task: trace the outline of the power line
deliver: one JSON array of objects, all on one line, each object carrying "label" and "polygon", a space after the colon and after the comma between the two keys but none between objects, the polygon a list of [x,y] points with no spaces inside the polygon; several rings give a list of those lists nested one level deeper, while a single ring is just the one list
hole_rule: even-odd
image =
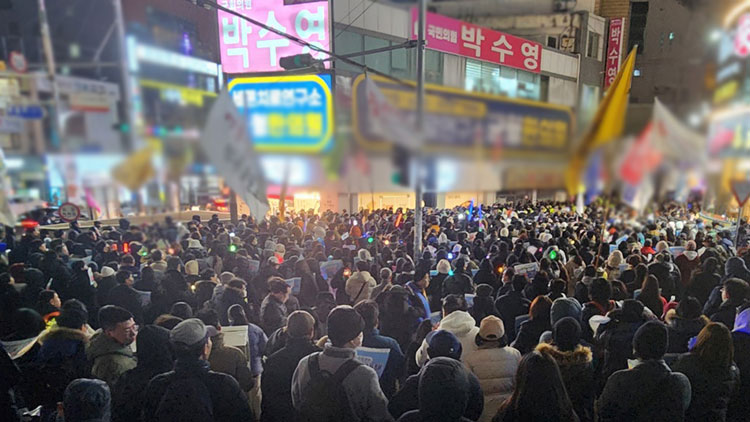
[{"label": "power line", "polygon": [[358,16],[351,20],[349,24],[348,24],[342,29],[334,36],[334,40],[337,38],[352,26],[354,22],[362,16],[371,7],[375,4],[376,4],[378,0],[372,0],[371,2]]}]

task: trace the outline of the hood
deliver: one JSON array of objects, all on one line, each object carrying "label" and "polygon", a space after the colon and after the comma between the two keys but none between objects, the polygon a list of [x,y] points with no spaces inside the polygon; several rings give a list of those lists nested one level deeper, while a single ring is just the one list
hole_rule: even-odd
[{"label": "hood", "polygon": [[692,261],[699,257],[698,252],[694,251],[686,251],[682,253],[682,257],[683,256],[690,261]]},{"label": "hood", "polygon": [[675,315],[671,321],[670,326],[675,330],[679,332],[688,333],[696,333],[700,331],[709,321],[703,314],[699,318],[691,319],[686,319]]},{"label": "hood", "polygon": [[592,352],[590,348],[579,345],[572,351],[563,351],[550,344],[544,343],[540,343],[536,348],[537,351],[550,356],[557,361],[558,365],[562,367],[576,365],[592,363]]},{"label": "hood", "polygon": [[472,316],[466,311],[454,311],[441,320],[439,324],[439,329],[448,331],[459,337],[468,335],[471,330],[476,327],[476,322]]},{"label": "hood", "polygon": [[725,268],[726,278],[732,277],[736,277],[744,279],[748,279],[750,274],[745,264],[744,260],[738,257],[731,257],[726,261]]},{"label": "hood", "polygon": [[464,412],[467,404],[470,387],[468,375],[462,363],[456,360],[445,357],[439,357],[430,360],[420,372],[418,390],[420,416],[425,420],[433,420],[437,421],[446,420],[456,421],[460,419]]},{"label": "hood", "polygon": [[738,313],[735,319],[734,327],[733,331],[737,332],[741,332],[750,335],[750,308],[748,308]]},{"label": "hood", "polygon": [[147,325],[140,330],[136,339],[138,363],[139,366],[143,366],[163,368],[167,371],[172,367],[174,358],[171,346],[169,342],[169,330],[160,326],[152,325]]},{"label": "hood", "polygon": [[359,282],[369,282],[371,279],[374,284],[375,280],[374,279],[368,271],[358,271],[356,272],[355,272],[350,276],[349,280]]},{"label": "hood", "polygon": [[39,338],[39,343],[43,345],[49,341],[63,341],[67,340],[74,341],[78,341],[86,343],[89,341],[88,335],[80,330],[56,326],[56,327],[42,334]]},{"label": "hood", "polygon": [[99,328],[90,339],[89,346],[86,353],[89,360],[93,360],[106,355],[114,354],[118,354],[129,357],[133,357],[132,349],[128,346],[124,346],[118,343],[105,334]]}]

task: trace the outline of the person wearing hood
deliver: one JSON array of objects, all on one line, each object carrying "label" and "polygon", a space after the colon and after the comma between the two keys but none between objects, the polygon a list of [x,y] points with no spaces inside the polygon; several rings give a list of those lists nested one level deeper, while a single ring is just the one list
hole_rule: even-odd
[{"label": "person wearing hood", "polygon": [[123,373],[112,388],[112,401],[113,405],[112,422],[136,422],[141,421],[141,410],[142,404],[145,399],[145,391],[151,379],[157,375],[171,371],[174,363],[173,351],[169,343],[169,330],[155,325],[148,325],[140,330],[136,340],[138,361],[136,367]]},{"label": "person wearing hood", "polygon": [[[566,317],[572,317],[578,322],[580,328],[582,313],[582,308],[579,302],[575,298],[569,297],[567,298],[560,298],[553,301],[550,311],[550,327],[554,327],[556,323]],[[551,343],[553,340],[553,331],[551,330],[543,333],[540,337],[540,343]],[[583,345],[589,346],[588,342]]]},{"label": "person wearing hood", "polygon": [[403,372],[405,357],[397,341],[389,337],[381,335],[378,329],[379,319],[379,309],[377,303],[371,300],[366,300],[357,304],[354,308],[362,317],[365,324],[363,334],[362,346],[372,348],[389,350],[388,358],[380,380],[381,389],[388,398],[392,397],[396,390],[396,385]]},{"label": "person wearing hood", "polygon": [[196,317],[202,321],[206,326],[210,326],[216,328],[216,334],[211,337],[211,352],[208,358],[211,370],[217,372],[226,374],[232,376],[238,383],[241,389],[246,392],[251,390],[255,384],[255,380],[248,364],[248,360],[241,350],[232,346],[225,345],[218,314],[214,309],[202,309],[197,313]]},{"label": "person wearing hood", "polygon": [[722,324],[713,322],[705,326],[698,335],[697,340],[691,351],[680,356],[670,365],[673,371],[684,374],[690,380],[692,395],[690,405],[686,411],[685,420],[689,422],[710,421],[724,421],[726,417],[728,404],[731,398],[735,397],[740,380],[740,371],[734,363],[734,352],[730,330]]},{"label": "person wearing hood", "polygon": [[721,277],[717,274],[718,264],[718,260],[714,257],[708,257],[703,260],[702,265],[699,269],[694,272],[688,284],[685,295],[695,297],[700,303],[702,308],[706,304],[714,288],[720,285]]},{"label": "person wearing hood", "polygon": [[501,319],[494,316],[488,316],[481,321],[479,331],[476,336],[475,343],[477,347],[464,355],[463,360],[466,366],[479,380],[484,397],[484,408],[480,422],[489,422],[505,400],[512,394],[514,379],[522,354],[516,349],[507,345],[505,338],[505,328]]},{"label": "person wearing hood", "polygon": [[491,315],[499,317],[499,313],[495,308],[493,295],[494,291],[492,286],[488,284],[480,284],[476,289],[476,294],[472,306],[469,310],[470,315],[473,317],[478,324],[486,317]]},{"label": "person wearing hood", "polygon": [[606,266],[605,270],[607,274],[607,279],[610,281],[619,280],[621,273],[620,269],[620,265],[624,263],[624,259],[621,251],[615,250],[609,256],[606,262]]},{"label": "person wearing hood", "polygon": [[479,269],[473,279],[474,285],[484,284],[488,284],[494,287],[499,287],[497,277],[497,273],[493,267],[491,258],[484,257],[479,265]]},{"label": "person wearing hood", "polygon": [[604,352],[601,367],[601,380],[605,380],[616,371],[628,368],[628,359],[634,359],[632,344],[637,330],[649,320],[649,313],[641,302],[631,299],[623,302],[622,308],[614,310],[607,315],[609,321],[602,323],[597,330],[596,342]]},{"label": "person wearing hood", "polygon": [[444,287],[445,281],[449,276],[452,271],[450,262],[446,259],[440,259],[436,265],[437,275],[431,278],[430,283],[426,290],[430,306],[430,309],[434,309],[437,310],[441,308],[444,295]]},{"label": "person wearing hood", "polygon": [[680,269],[682,287],[681,291],[685,291],[689,285],[693,275],[693,272],[697,270],[700,265],[700,261],[695,241],[691,240],[686,243],[685,251],[674,259],[674,263]]},{"label": "person wearing hood", "polygon": [[118,306],[108,305],[99,310],[99,321],[101,328],[94,333],[86,351],[87,358],[91,366],[91,374],[95,377],[103,380],[113,386],[120,375],[136,366],[137,360],[130,346],[136,339],[138,328],[130,312]]},{"label": "person wearing hood", "polygon": [[418,307],[411,305],[417,301],[404,286],[395,285],[390,289],[377,297],[377,301],[381,310],[380,330],[382,335],[395,339],[399,344],[402,350],[406,350],[411,342],[422,317],[422,312]]},{"label": "person wearing hood", "polygon": [[500,314],[505,326],[507,338],[512,339],[516,338],[515,321],[516,317],[523,315],[528,313],[530,302],[523,294],[523,290],[528,285],[526,276],[522,274],[515,274],[512,280],[512,290],[506,294],[498,298],[495,302],[495,307]]},{"label": "person wearing hood", "polygon": [[664,318],[668,328],[669,334],[669,342],[668,353],[687,353],[689,348],[688,344],[692,338],[696,336],[710,321],[707,317],[701,314],[701,306],[697,299],[693,297],[685,297],[679,303],[676,309],[671,309],[667,311]]},{"label": "person wearing hood", "polygon": [[730,278],[725,281],[721,293],[721,304],[714,312],[707,314],[712,321],[717,322],[721,322],[728,327],[733,327],[737,312],[737,309],[746,303],[750,289],[747,282],[738,278]]},{"label": "person wearing hood", "polygon": [[[478,348],[475,340],[479,330],[475,321],[467,311],[468,306],[463,295],[448,295],[443,301],[443,318],[438,324],[437,329],[448,331],[452,333],[458,338],[461,343],[464,357]],[[427,350],[429,346],[425,339],[415,355],[415,359],[420,368],[429,358]]]},{"label": "person wearing hood", "polygon": [[185,277],[186,281],[191,285],[200,280],[201,279],[199,271],[199,264],[197,260],[191,260],[185,263]]},{"label": "person wearing hood", "polygon": [[730,401],[727,414],[727,420],[732,421],[736,421],[747,420],[750,415],[750,306],[746,305],[739,309],[734,325],[734,329],[732,332],[732,339],[734,355],[734,361],[740,372],[740,379],[738,392]]},{"label": "person wearing hood", "polygon": [[404,413],[397,421],[402,422],[470,422],[464,415],[468,405],[468,397],[466,393],[470,385],[467,371],[459,361],[445,357],[433,358],[420,372],[418,388],[419,410],[414,410]]},{"label": "person wearing hood", "polygon": [[726,261],[724,275],[721,279],[720,284],[715,286],[711,292],[708,299],[705,304],[703,309],[703,313],[710,316],[718,311],[724,300],[722,296],[723,288],[727,280],[734,278],[750,283],[750,271],[746,266],[745,262],[742,258],[736,257],[731,257]]},{"label": "person wearing hood", "polygon": [[552,344],[540,343],[535,350],[540,353],[550,356],[557,362],[565,386],[572,403],[573,407],[581,422],[594,421],[594,402],[597,388],[595,382],[591,348],[581,345],[581,328],[578,320],[573,317],[564,317],[553,325]]},{"label": "person wearing hood", "polygon": [[356,263],[357,271],[353,272],[346,282],[345,289],[350,304],[355,305],[364,300],[370,299],[372,290],[376,287],[377,283],[368,270],[370,269],[370,264],[366,261],[361,261],[361,260]]}]

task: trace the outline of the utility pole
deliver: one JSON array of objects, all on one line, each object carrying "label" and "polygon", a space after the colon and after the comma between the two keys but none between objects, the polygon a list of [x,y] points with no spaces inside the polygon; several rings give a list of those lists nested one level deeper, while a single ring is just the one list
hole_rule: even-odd
[{"label": "utility pole", "polygon": [[[425,40],[426,12],[427,0],[419,0],[418,5],[419,11],[418,15],[417,50],[417,73],[416,136],[424,137],[424,119],[425,81],[424,62]],[[422,248],[423,226],[422,222],[423,218],[422,201],[423,193],[423,176],[421,150],[417,149],[414,156],[416,176],[415,209],[415,220],[414,255],[415,259],[421,255]]]},{"label": "utility pole", "polygon": [[[59,91],[56,79],[56,67],[54,55],[54,51],[52,45],[46,10],[45,0],[38,0],[40,28],[45,56],[54,104],[53,108],[51,108],[50,117],[54,136],[58,137],[57,141],[62,145],[62,139],[63,134],[61,129],[60,120],[60,104]],[[67,199],[67,189],[65,195]]]}]

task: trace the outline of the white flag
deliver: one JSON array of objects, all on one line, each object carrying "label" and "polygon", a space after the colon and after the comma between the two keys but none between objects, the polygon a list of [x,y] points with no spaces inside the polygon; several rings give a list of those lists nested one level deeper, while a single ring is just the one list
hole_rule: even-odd
[{"label": "white flag", "polygon": [[9,188],[7,184],[7,170],[4,153],[0,147],[0,223],[13,228],[16,224],[16,218],[11,208],[8,200]]},{"label": "white flag", "polygon": [[238,111],[229,93],[225,90],[219,96],[213,105],[201,138],[201,144],[207,156],[219,175],[223,177],[228,186],[233,189],[236,194],[246,202],[252,215],[258,220],[262,220],[270,208],[268,203],[266,191],[266,183],[258,157],[254,151],[252,142],[249,136],[245,120]]},{"label": "white flag", "polygon": [[421,145],[421,137],[416,133],[415,128],[410,125],[404,117],[404,113],[396,109],[388,100],[372,78],[368,77],[365,79],[366,87],[365,91],[367,103],[368,116],[370,123],[371,130],[376,134],[387,140],[411,150],[417,150]]}]

